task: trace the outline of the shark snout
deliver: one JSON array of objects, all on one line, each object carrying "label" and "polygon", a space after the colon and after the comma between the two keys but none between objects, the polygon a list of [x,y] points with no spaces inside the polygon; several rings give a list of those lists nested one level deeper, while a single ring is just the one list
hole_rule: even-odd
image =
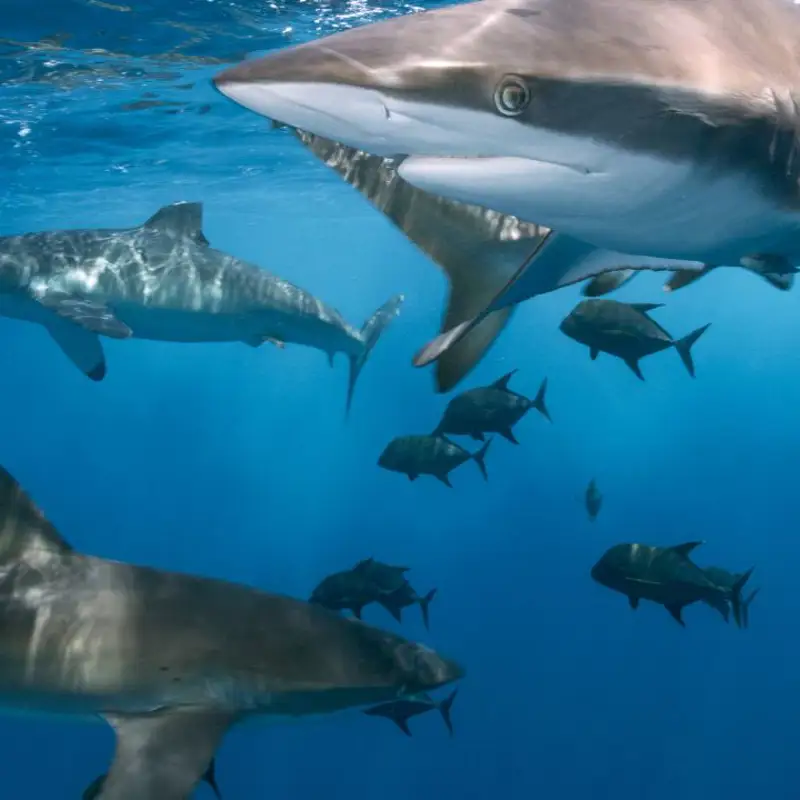
[{"label": "shark snout", "polygon": [[397,657],[401,667],[408,677],[407,684],[416,691],[436,688],[458,680],[464,677],[465,671],[463,667],[453,660],[443,656],[422,644],[408,642],[398,652]]}]

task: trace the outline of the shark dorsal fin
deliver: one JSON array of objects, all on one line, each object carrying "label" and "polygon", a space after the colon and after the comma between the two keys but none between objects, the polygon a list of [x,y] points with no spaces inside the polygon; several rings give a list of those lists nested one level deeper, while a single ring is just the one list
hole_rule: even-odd
[{"label": "shark dorsal fin", "polygon": [[669,548],[678,554],[688,558],[692,551],[697,547],[705,543],[702,539],[701,541],[693,541],[679,544]]},{"label": "shark dorsal fin", "polygon": [[176,237],[183,237],[190,238],[201,244],[209,244],[202,231],[202,221],[203,207],[201,202],[178,202],[161,208],[145,222],[143,227],[168,233]]},{"label": "shark dorsal fin", "polygon": [[72,552],[72,548],[61,536],[56,529],[45,517],[13,476],[0,466],[0,564],[7,564],[24,560],[31,551],[47,551],[57,554]]},{"label": "shark dorsal fin", "polygon": [[519,370],[515,369],[500,378],[492,384],[493,388],[508,391],[508,384],[511,378]]}]

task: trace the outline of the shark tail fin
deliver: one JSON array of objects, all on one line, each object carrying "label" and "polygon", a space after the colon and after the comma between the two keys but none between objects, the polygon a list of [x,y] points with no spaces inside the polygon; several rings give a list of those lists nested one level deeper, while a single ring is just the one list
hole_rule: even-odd
[{"label": "shark tail fin", "polygon": [[[746,610],[743,608],[742,591],[755,568],[751,568],[738,578],[731,590],[731,603],[734,619],[738,627],[741,628],[748,626],[746,624],[748,616]],[[747,602],[752,601],[752,595]]]},{"label": "shark tail fin", "polygon": [[346,409],[349,415],[356,383],[361,371],[374,347],[377,343],[381,335],[399,313],[404,298],[401,294],[393,297],[378,309],[365,323],[360,331],[363,344],[363,350],[356,356],[350,356],[350,370]]},{"label": "shark tail fin", "polygon": [[490,437],[485,443],[477,452],[472,455],[472,456],[477,463],[480,470],[485,480],[488,480],[488,475],[485,462],[485,457],[492,440]]},{"label": "shark tail fin", "polygon": [[760,588],[757,588],[751,592],[749,596],[742,602],[742,628],[749,628],[749,608],[754,598],[758,595]]},{"label": "shark tail fin", "polygon": [[433,600],[437,592],[436,587],[418,600],[420,606],[423,622],[426,630],[429,630],[429,609],[431,601]]},{"label": "shark tail fin", "polygon": [[458,693],[458,689],[455,689],[452,693],[439,704],[438,708],[446,726],[451,736],[454,734],[450,712],[454,701]]},{"label": "shark tail fin", "polygon": [[548,421],[553,422],[546,404],[545,397],[548,383],[548,379],[545,377],[542,382],[538,391],[534,399],[531,403],[531,408],[534,408],[545,417]]},{"label": "shark tail fin", "polygon": [[689,374],[695,378],[695,368],[691,353],[691,349],[704,332],[709,328],[711,323],[708,323],[675,342],[675,347]]}]

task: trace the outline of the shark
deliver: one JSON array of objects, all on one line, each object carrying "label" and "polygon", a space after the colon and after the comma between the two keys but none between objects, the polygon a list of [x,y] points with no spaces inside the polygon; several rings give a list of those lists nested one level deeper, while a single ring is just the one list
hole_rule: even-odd
[{"label": "shark", "polygon": [[118,562],[79,553],[64,538],[8,470],[0,469],[0,710],[15,713],[58,715],[79,721],[104,720],[116,731],[116,750],[106,778],[98,782],[101,800],[186,800],[208,771],[220,742],[231,727],[249,720],[305,717],[401,700],[463,678],[463,667],[429,648],[303,601],[230,582]]},{"label": "shark", "polygon": [[[533,297],[614,269],[693,270],[775,261],[795,267],[800,261],[800,161],[797,157],[800,11],[788,0],[478,0],[359,26],[234,65],[214,76],[215,88],[240,105],[294,129],[390,163],[400,179],[413,190],[454,203],[475,206],[540,226],[547,233],[521,257],[510,277],[487,262],[488,277],[468,291],[470,307],[482,306],[480,312],[453,325],[418,351],[413,362],[419,367],[437,360],[495,313]],[[482,358],[476,347],[465,358]]]},{"label": "shark", "polygon": [[397,294],[376,311],[359,330],[346,322],[339,312],[301,288],[265,270],[212,247],[202,231],[203,205],[196,202],[177,202],[160,209],[142,224],[132,228],[47,231],[0,237],[0,315],[42,324],[64,353],[90,380],[101,381],[107,373],[101,337],[116,339],[136,338],[176,342],[242,342],[256,348],[268,342],[282,347],[287,342],[313,347],[326,353],[332,364],[335,353],[344,352],[350,361],[347,410],[351,405],[357,378],[377,340],[398,313],[404,297]]}]

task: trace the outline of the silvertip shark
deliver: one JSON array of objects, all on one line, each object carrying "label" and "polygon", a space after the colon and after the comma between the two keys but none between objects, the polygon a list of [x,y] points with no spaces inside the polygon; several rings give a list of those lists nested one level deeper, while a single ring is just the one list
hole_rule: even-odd
[{"label": "silvertip shark", "polygon": [[116,734],[116,752],[99,794],[100,800],[186,800],[206,773],[225,732],[247,719],[318,715],[390,701],[442,686],[464,677],[463,668],[426,647],[303,601],[220,580],[169,572],[80,554],[70,546],[6,469],[0,467],[0,705],[5,711],[46,714],[109,722]]},{"label": "silvertip shark", "polygon": [[[440,259],[461,299],[451,304],[442,334],[419,351],[414,361],[419,366],[438,359],[494,314],[530,297],[615,269],[705,270],[708,266],[741,266],[750,258],[800,264],[800,160],[797,156],[800,73],[800,11],[788,0],[479,0],[365,25],[271,53],[224,70],[213,79],[218,90],[241,105],[290,127],[391,164],[408,192],[490,210],[542,228],[544,235],[523,241],[510,276],[507,258],[488,259],[481,269]],[[456,357],[436,383],[443,392],[471,368],[503,326],[498,322]],[[401,220],[400,228],[421,247],[421,243]],[[463,226],[466,246],[476,238]]]},{"label": "silvertip shark", "polygon": [[347,323],[337,311],[304,290],[260,268],[211,247],[202,230],[202,203],[182,202],[163,207],[139,227],[120,229],[64,230],[0,237],[0,315],[41,323],[71,361],[93,381],[103,380],[107,370],[100,335],[117,339],[136,338],[176,342],[217,342],[240,341],[257,348],[268,341],[282,347],[285,342],[307,345],[326,352],[332,362],[335,352],[345,352],[351,364],[346,408],[349,412],[357,378],[376,342],[399,311],[404,296],[391,297],[359,330]]}]

